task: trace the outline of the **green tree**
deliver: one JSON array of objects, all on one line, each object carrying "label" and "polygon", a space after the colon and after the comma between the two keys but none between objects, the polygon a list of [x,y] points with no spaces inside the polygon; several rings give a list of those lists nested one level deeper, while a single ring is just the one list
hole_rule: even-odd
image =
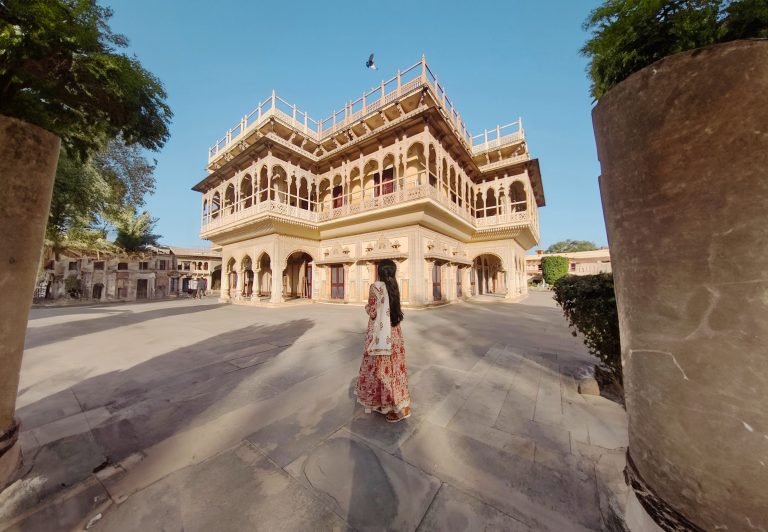
[{"label": "green tree", "polygon": [[157,150],[163,146],[169,135],[168,126],[173,115],[165,102],[166,94],[161,82],[141,66],[138,60],[117,52],[128,45],[126,37],[112,32],[107,23],[113,12],[96,4],[96,0],[0,0],[0,114],[15,117],[44,128],[60,136],[64,147],[70,156],[84,160],[104,146],[106,140],[122,136],[128,145],[137,143],[148,149]]},{"label": "green tree", "polygon": [[590,251],[598,249],[596,245],[591,241],[566,239],[568,240],[558,241],[547,248],[546,253],[562,253],[584,251]]},{"label": "green tree", "polygon": [[569,264],[568,258],[560,256],[546,256],[541,259],[542,273],[545,282],[550,285],[554,285],[557,280],[568,274]]},{"label": "green tree", "polygon": [[126,145],[120,137],[108,142],[104,149],[84,162],[64,152],[60,155],[46,234],[47,244],[57,253],[64,249],[87,249],[108,251],[115,246],[107,240],[107,235],[115,220],[122,216],[126,208],[138,209],[144,205],[144,196],[154,191],[155,181],[154,173],[155,165],[146,159],[138,145]]},{"label": "green tree", "polygon": [[156,218],[152,218],[149,212],[145,212],[138,214],[133,208],[126,208],[115,220],[115,227],[116,235],[115,244],[127,251],[132,252],[144,250],[148,245],[157,245],[160,236],[153,233],[157,220]]},{"label": "green tree", "polygon": [[592,11],[584,24],[584,30],[592,30],[592,35],[580,52],[590,59],[588,70],[592,81],[591,92],[596,100],[610,89],[633,73],[669,55],[717,43],[747,38],[768,37],[768,2],[764,0],[606,0],[603,4]]}]

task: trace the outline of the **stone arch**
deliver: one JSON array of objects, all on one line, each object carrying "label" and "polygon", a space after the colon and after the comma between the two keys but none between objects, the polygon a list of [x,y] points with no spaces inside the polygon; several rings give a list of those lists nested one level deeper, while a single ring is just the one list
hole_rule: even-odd
[{"label": "stone arch", "polygon": [[306,210],[309,210],[310,200],[310,189],[308,179],[304,176],[302,176],[299,181],[298,195],[299,199],[299,208]]},{"label": "stone arch", "polygon": [[357,204],[362,202],[362,195],[363,191],[362,184],[362,174],[359,167],[355,166],[350,170],[349,193],[349,202],[352,204]]},{"label": "stone arch", "polygon": [[269,296],[271,295],[272,276],[271,259],[270,255],[266,251],[262,251],[258,256],[258,275],[256,279],[256,284],[257,292],[260,297]]},{"label": "stone arch", "polygon": [[253,205],[253,200],[254,188],[252,178],[250,174],[246,173],[241,180],[239,188],[240,188],[241,208],[246,209]]},{"label": "stone arch", "polygon": [[377,194],[375,193],[376,175],[380,172],[378,159],[372,158],[366,161],[363,166],[363,194],[366,199],[372,198]]},{"label": "stone arch", "polygon": [[236,197],[234,184],[230,182],[227,186],[225,190],[224,199],[224,206],[223,204],[225,214],[231,214],[235,212],[236,208],[235,197]]},{"label": "stone arch", "polygon": [[314,260],[311,254],[300,248],[286,254],[283,264],[282,272],[283,278],[283,295],[286,299],[299,298],[303,298],[312,299],[313,264]]},{"label": "stone arch", "polygon": [[288,184],[287,173],[284,167],[278,164],[277,164],[272,167],[271,186],[271,199],[275,200],[281,203],[288,204]]},{"label": "stone arch", "polygon": [[509,199],[511,210],[511,212],[519,212],[526,211],[528,207],[527,204],[527,195],[524,182],[520,180],[516,180],[509,186]]},{"label": "stone arch", "polygon": [[482,192],[478,190],[475,194],[474,209],[475,213],[475,217],[480,218],[485,217],[485,206]]},{"label": "stone arch", "polygon": [[266,202],[269,198],[269,184],[268,169],[266,165],[263,165],[259,172],[259,178],[258,185],[259,193],[258,202]]},{"label": "stone arch", "polygon": [[411,144],[406,152],[406,161],[405,178],[407,183],[414,183],[418,186],[426,182],[426,159],[424,151],[424,143],[417,141]]},{"label": "stone arch", "polygon": [[456,168],[452,165],[449,171],[449,175],[445,182],[446,184],[445,188],[446,196],[449,196],[454,203],[460,204],[457,191],[458,191]]},{"label": "stone arch", "polygon": [[321,206],[321,210],[326,211],[330,209],[331,205],[331,180],[327,177],[323,177],[320,181],[318,188],[318,201]]},{"label": "stone arch", "polygon": [[486,192],[485,213],[485,217],[495,216],[497,213],[497,201],[496,192],[494,187],[488,187]]},{"label": "stone arch", "polygon": [[438,189],[440,188],[440,181],[445,178],[438,178],[438,168],[437,153],[435,147],[433,143],[429,143],[427,150],[428,150],[428,171],[429,181],[430,185]]},{"label": "stone arch", "polygon": [[497,253],[485,251],[476,255],[472,260],[472,269],[471,276],[473,295],[491,294],[500,295],[506,294],[506,279],[503,259]]}]

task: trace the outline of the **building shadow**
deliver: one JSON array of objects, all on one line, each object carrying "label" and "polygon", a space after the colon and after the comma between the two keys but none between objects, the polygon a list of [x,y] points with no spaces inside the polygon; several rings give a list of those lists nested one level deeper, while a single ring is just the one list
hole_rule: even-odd
[{"label": "building shadow", "polygon": [[118,327],[137,324],[142,322],[160,318],[185,315],[213,310],[222,305],[218,303],[201,303],[196,305],[169,307],[141,312],[122,311],[118,314],[91,319],[56,324],[28,329],[25,345],[25,350],[62,341],[84,335],[96,333]]},{"label": "building shadow", "polygon": [[[64,489],[88,478],[95,470],[120,461],[177,434],[205,423],[251,401],[256,402],[278,394],[279,390],[258,381],[253,375],[264,365],[275,359],[315,325],[311,319],[299,319],[275,325],[253,325],[208,338],[204,341],[163,354],[124,370],[110,372],[87,379],[70,388],[79,403],[88,426],[85,431],[51,441],[24,458],[28,470],[25,476],[35,488],[25,495],[29,500],[19,502],[19,511],[23,511]],[[55,394],[21,408],[17,413],[22,421],[29,416],[45,417],[47,408],[55,415],[60,407],[60,394]],[[193,307],[192,312],[205,309]]]}]

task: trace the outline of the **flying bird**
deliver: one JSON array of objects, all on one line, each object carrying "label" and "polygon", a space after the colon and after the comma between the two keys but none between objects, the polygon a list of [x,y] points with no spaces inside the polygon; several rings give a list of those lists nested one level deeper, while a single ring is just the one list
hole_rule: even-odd
[{"label": "flying bird", "polygon": [[374,55],[372,52],[365,64],[366,67],[372,70],[377,70],[377,66],[374,62]]}]

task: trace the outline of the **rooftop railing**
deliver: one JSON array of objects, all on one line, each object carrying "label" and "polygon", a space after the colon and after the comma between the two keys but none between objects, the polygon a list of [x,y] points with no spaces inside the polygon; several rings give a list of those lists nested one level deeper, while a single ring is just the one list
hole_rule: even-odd
[{"label": "rooftop railing", "polygon": [[277,117],[292,128],[303,133],[316,142],[320,142],[337,132],[360,120],[396,100],[422,87],[429,87],[449,123],[470,152],[474,154],[503,146],[524,139],[524,132],[521,119],[504,126],[499,126],[474,136],[469,133],[460,114],[433,72],[423,57],[420,61],[366,92],[359,98],[344,105],[342,109],[335,111],[327,118],[320,120],[312,119],[307,112],[277,96],[275,92],[228,130],[226,134],[209,148],[208,160],[210,162],[229,146],[236,142],[243,134],[258,127],[273,117]]}]

